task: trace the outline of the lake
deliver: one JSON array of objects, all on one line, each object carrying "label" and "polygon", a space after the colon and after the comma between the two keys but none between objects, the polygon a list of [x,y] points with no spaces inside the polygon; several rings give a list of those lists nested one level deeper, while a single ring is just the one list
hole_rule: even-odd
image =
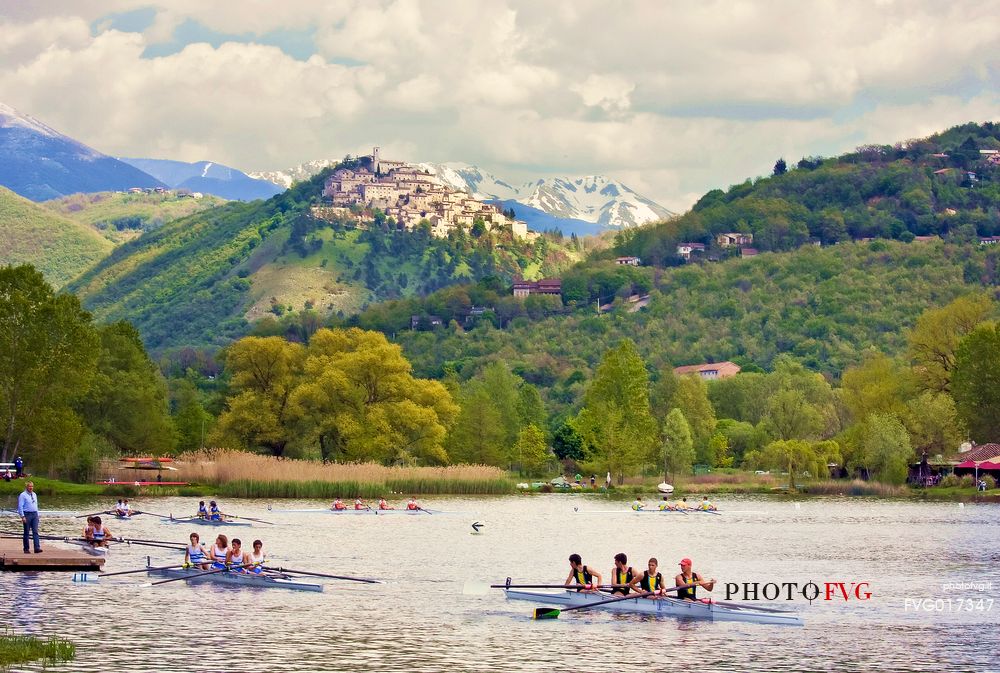
[{"label": "lake", "polygon": [[[323,594],[176,583],[144,588],[145,574],[106,578],[97,583],[72,583],[70,574],[0,573],[0,619],[19,633],[67,637],[77,645],[77,660],[48,670],[136,672],[161,671],[653,671],[1000,671],[1000,506],[836,498],[793,501],[745,497],[718,498],[723,515],[632,514],[625,503],[592,496],[554,494],[489,498],[442,498],[421,500],[426,506],[460,513],[407,516],[346,516],[280,512],[272,510],[329,505],[314,501],[267,502],[250,500],[220,502],[226,512],[274,521],[276,525],[218,529],[164,523],[149,517],[107,522],[114,535],[184,542],[189,532],[198,529],[207,547],[219,531],[249,542],[262,538],[274,565],[385,580],[378,586],[329,581]],[[568,571],[567,556],[575,551],[607,577],[620,550],[639,571],[655,555],[665,576],[676,574],[681,557],[693,558],[695,571],[719,581],[713,596],[725,599],[725,583],[829,583],[869,583],[847,600],[835,585],[832,600],[762,601],[756,604],[798,611],[806,624],[800,627],[697,621],[580,610],[546,621],[531,620],[533,603],[505,600],[500,590],[486,591],[475,583],[517,581],[562,583]],[[107,572],[141,567],[149,554],[154,566],[182,560],[182,555],[150,547],[116,545],[106,566]],[[198,501],[187,497],[133,501],[136,508],[178,515],[193,513]],[[109,502],[42,498],[42,507],[89,512],[108,506]],[[79,534],[84,521],[42,517],[43,533]],[[20,530],[17,519],[0,519],[5,530]],[[471,535],[474,521],[483,522],[482,535]]]}]

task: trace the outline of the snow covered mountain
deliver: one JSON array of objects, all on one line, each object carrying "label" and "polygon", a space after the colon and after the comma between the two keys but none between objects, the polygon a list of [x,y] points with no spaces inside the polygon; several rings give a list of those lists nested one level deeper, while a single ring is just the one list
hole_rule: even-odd
[{"label": "snow covered mountain", "polygon": [[192,163],[170,160],[135,158],[120,158],[120,160],[154,177],[173,189],[182,189],[209,194],[232,200],[244,200],[267,199],[285,189],[267,180],[255,179],[240,171],[214,162],[204,161]]},{"label": "snow covered mountain", "polygon": [[127,189],[133,187],[163,187],[162,183],[140,170],[101,153],[0,102],[0,184],[25,197],[35,201],[41,201],[79,192],[92,192]]},{"label": "snow covered mountain", "polygon": [[[455,189],[468,192],[478,200],[502,202],[505,207],[513,207],[518,218],[527,221],[530,228],[536,231],[559,228],[565,233],[592,234],[607,229],[623,228],[675,216],[672,212],[635,192],[620,182],[601,176],[546,178],[519,184],[498,177],[475,166],[454,162],[444,163],[419,163],[414,165],[438,176],[442,182]],[[294,182],[308,178],[335,162],[320,159],[288,170],[248,174],[287,188]]]}]

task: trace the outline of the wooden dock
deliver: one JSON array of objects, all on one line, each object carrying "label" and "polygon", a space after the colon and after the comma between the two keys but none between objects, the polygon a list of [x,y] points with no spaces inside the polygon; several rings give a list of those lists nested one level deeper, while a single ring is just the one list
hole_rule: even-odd
[{"label": "wooden dock", "polygon": [[21,539],[0,538],[0,571],[100,571],[105,561],[104,557],[95,557],[81,550],[69,548],[57,541],[43,540],[42,553],[24,553]]}]

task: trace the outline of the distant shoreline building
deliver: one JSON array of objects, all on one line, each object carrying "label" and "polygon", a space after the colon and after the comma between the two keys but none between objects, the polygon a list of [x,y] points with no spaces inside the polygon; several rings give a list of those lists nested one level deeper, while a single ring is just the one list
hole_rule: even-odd
[{"label": "distant shoreline building", "polygon": [[551,278],[534,281],[527,281],[520,279],[515,279],[513,286],[513,296],[523,298],[532,294],[555,295],[561,295],[561,278]]},{"label": "distant shoreline building", "polygon": [[675,375],[680,376],[696,374],[703,380],[715,380],[729,378],[736,375],[741,371],[741,367],[729,361],[717,363],[710,363],[675,367],[673,371]]}]

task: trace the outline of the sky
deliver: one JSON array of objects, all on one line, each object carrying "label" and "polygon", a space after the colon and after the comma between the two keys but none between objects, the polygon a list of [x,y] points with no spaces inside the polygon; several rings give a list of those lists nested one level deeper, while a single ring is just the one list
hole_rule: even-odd
[{"label": "sky", "polygon": [[509,180],[604,174],[675,211],[684,212],[703,192],[769,173],[776,159],[838,154],[868,142],[892,144],[969,121],[1000,120],[1000,0],[942,2],[917,0],[606,2],[587,0],[177,0],[154,2],[123,0],[0,0],[0,100],[109,155],[196,161],[211,160],[247,171],[283,169],[313,159],[337,159],[381,146],[383,157],[411,161],[471,163]]}]

